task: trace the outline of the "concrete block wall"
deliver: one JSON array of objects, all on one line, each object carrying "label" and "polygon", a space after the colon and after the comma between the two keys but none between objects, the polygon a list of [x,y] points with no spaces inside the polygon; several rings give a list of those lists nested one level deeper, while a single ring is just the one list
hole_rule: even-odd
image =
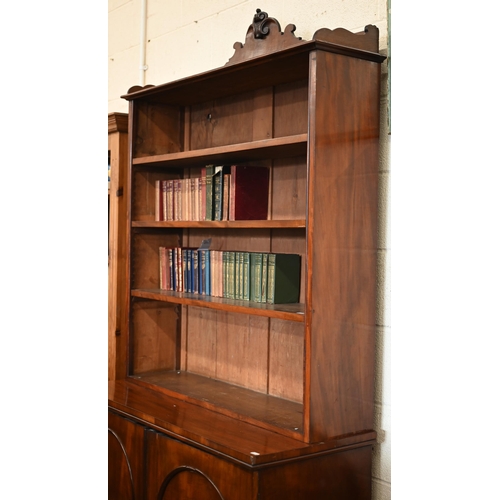
[{"label": "concrete block wall", "polygon": [[[361,31],[367,23],[376,25],[380,31],[380,48],[387,56],[388,40],[387,0],[311,0],[305,3],[294,0],[266,0],[266,2],[249,0],[180,0],[173,2],[158,0],[108,0],[108,112],[128,112],[128,102],[120,98],[133,85],[160,84],[223,66],[234,53],[234,42],[244,43],[247,29],[258,7],[279,21],[283,30],[289,23],[296,26],[295,35],[308,41],[317,29],[342,27],[354,31]],[[390,134],[388,127],[388,74],[386,61],[382,67],[380,176],[378,272],[378,297],[375,412],[374,426],[379,436],[374,452],[373,471],[373,500],[387,500],[391,498],[391,385],[390,268]],[[141,51],[141,29],[144,34],[144,52]],[[141,52],[147,69],[141,72]]]}]

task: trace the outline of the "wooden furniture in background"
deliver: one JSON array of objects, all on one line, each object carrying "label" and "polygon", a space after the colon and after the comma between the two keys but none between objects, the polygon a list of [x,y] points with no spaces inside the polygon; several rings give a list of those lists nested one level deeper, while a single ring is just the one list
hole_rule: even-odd
[{"label": "wooden furniture in background", "polygon": [[[376,436],[373,423],[380,65],[384,58],[378,52],[378,29],[372,25],[355,34],[342,29],[317,31],[310,42],[295,37],[293,24],[282,32],[278,22],[258,10],[243,44],[235,44],[235,54],[224,67],[159,86],[133,87],[126,96],[131,120],[127,238],[126,321],[120,338],[127,344],[127,358],[116,372],[126,374],[109,383],[109,498],[162,499],[367,499],[371,499],[371,455]],[[302,260],[299,304],[271,305],[159,290],[159,246],[197,247],[209,237],[214,249],[259,252],[299,253]],[[208,164],[247,164],[268,167],[271,171],[268,220],[246,221],[155,221],[155,180],[199,177],[201,168]]]},{"label": "wooden furniture in background", "polygon": [[125,240],[127,223],[126,218],[126,198],[128,158],[128,115],[124,113],[109,113],[108,118],[108,154],[111,166],[110,173],[110,184],[108,190],[108,229],[109,233],[108,264],[108,380],[125,377],[125,357],[126,345],[121,339],[121,334],[126,316],[124,301],[125,293],[125,257],[126,251]]}]

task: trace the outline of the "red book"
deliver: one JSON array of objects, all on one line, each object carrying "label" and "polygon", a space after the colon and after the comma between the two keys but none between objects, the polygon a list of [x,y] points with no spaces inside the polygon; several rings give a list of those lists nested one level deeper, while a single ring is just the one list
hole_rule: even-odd
[{"label": "red book", "polygon": [[229,220],[267,220],[268,210],[269,182],[269,169],[264,167],[256,167],[241,165],[231,165]]}]

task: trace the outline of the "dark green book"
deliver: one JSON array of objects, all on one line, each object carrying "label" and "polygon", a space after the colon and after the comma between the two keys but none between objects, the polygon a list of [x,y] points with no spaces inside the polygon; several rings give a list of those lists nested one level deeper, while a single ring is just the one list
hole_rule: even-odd
[{"label": "dark green book", "polygon": [[235,299],[235,252],[230,251],[227,258],[228,270],[228,299]]},{"label": "dark green book", "polygon": [[214,174],[212,179],[213,185],[213,221],[222,221],[223,205],[224,178],[224,175],[230,173],[230,166],[215,166]]},{"label": "dark green book", "polygon": [[205,220],[213,220],[213,176],[215,167],[212,165],[207,165],[206,168],[206,209]]},{"label": "dark green book", "polygon": [[261,303],[262,291],[261,289],[262,285],[262,253],[256,253],[252,252],[250,255],[250,301]]},{"label": "dark green book", "polygon": [[267,303],[273,304],[296,303],[299,301],[300,286],[300,273],[301,257],[297,254],[278,254],[270,253],[268,259],[267,297]]}]

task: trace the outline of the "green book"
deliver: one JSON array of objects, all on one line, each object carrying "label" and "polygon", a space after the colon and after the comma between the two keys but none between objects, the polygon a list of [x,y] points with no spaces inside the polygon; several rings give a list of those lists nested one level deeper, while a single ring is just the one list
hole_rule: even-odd
[{"label": "green book", "polygon": [[262,253],[256,253],[252,252],[250,255],[250,301],[260,303],[262,295],[261,291],[262,283]]},{"label": "green book", "polygon": [[206,209],[205,220],[213,220],[213,176],[215,167],[212,165],[207,165],[206,168]]},{"label": "green book", "polygon": [[263,253],[262,256],[262,272],[261,295],[261,301],[262,303],[266,303],[267,299],[267,286],[268,264],[268,253]]},{"label": "green book", "polygon": [[268,259],[267,299],[267,303],[273,304],[292,303],[297,303],[299,300],[300,286],[300,271],[301,259],[299,254],[276,254],[270,253]]},{"label": "green book", "polygon": [[249,252],[242,252],[242,299],[248,301],[250,300],[250,256]]},{"label": "green book", "polygon": [[235,299],[235,252],[229,251],[227,259],[228,275],[227,281],[228,285],[228,293],[227,298],[231,299]]},{"label": "green book", "polygon": [[241,279],[240,264],[241,252],[234,252],[234,298],[237,300],[241,300],[242,296],[241,295]]}]

